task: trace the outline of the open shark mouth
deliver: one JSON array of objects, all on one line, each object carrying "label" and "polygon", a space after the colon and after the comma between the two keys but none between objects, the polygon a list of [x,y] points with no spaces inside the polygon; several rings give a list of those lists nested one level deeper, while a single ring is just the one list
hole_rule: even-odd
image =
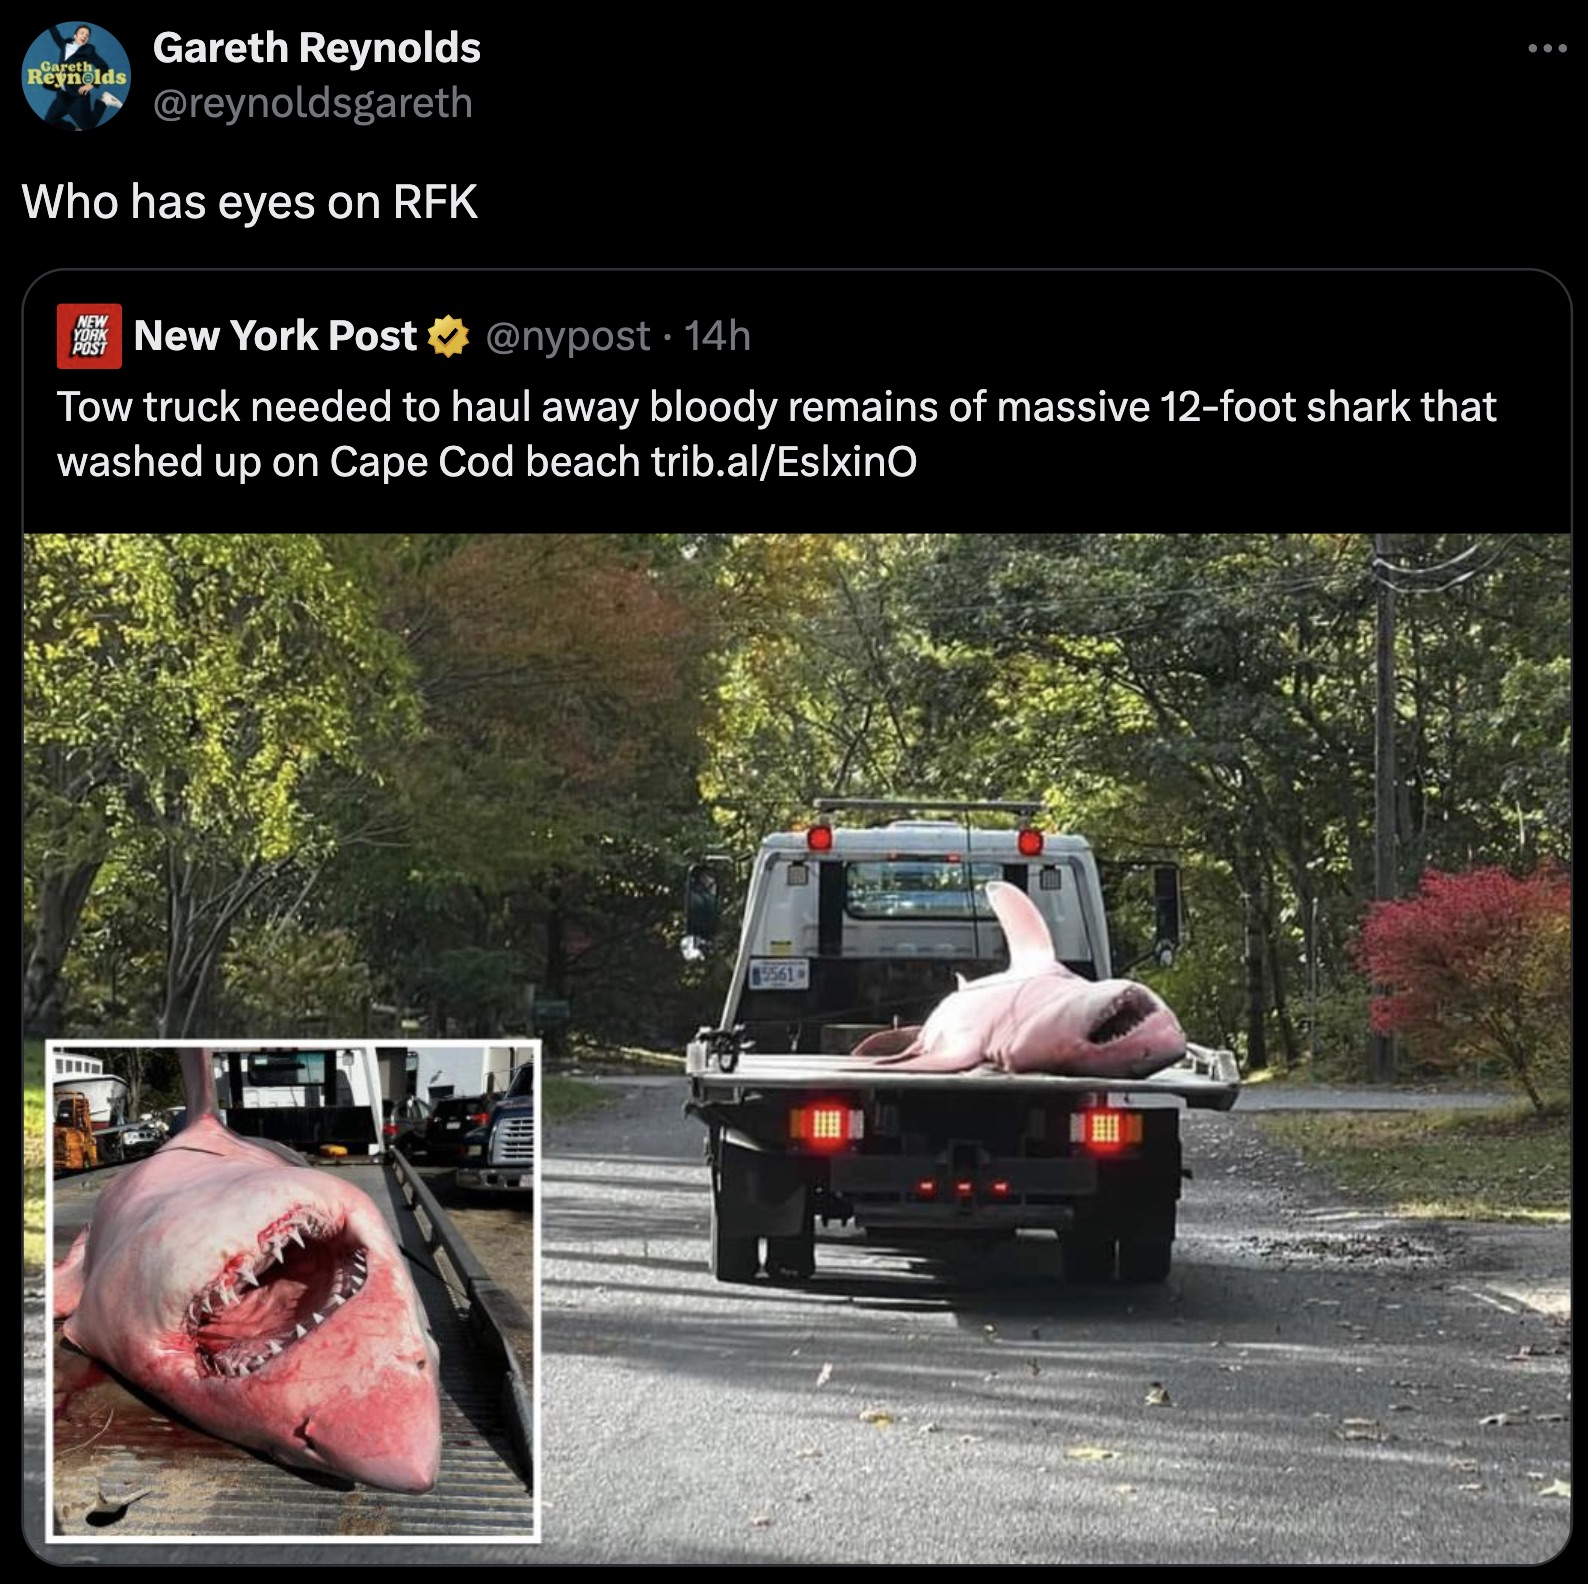
[{"label": "open shark mouth", "polygon": [[1135,985],[1129,985],[1111,1004],[1105,1016],[1090,1029],[1086,1037],[1093,1045],[1105,1045],[1123,1038],[1143,1023],[1156,1011],[1160,1010],[1160,1004],[1150,993]]},{"label": "open shark mouth", "polygon": [[187,1306],[186,1326],[201,1376],[247,1377],[265,1368],[330,1319],[362,1291],[368,1276],[368,1252],[346,1228],[312,1209],[299,1208],[260,1232],[258,1254],[234,1256],[213,1281],[196,1293]]}]

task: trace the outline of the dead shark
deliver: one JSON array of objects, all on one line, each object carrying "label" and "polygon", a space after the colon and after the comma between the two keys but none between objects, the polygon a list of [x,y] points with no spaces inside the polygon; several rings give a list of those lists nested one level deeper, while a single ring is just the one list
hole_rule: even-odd
[{"label": "dead shark", "polygon": [[932,1012],[924,1024],[874,1034],[856,1046],[853,1054],[911,1070],[944,1072],[970,1070],[987,1064],[1011,1072],[1045,1071],[1080,1076],[1143,1078],[1183,1058],[1187,1039],[1172,1011],[1152,990],[1131,980],[1087,981],[1058,963],[1045,919],[1019,887],[997,880],[986,886],[987,898],[1003,930],[1010,952],[1010,969],[958,985]]},{"label": "dead shark", "polygon": [[377,1208],[364,1192],[270,1141],[244,1139],[226,1129],[217,1111],[210,1051],[182,1052],[190,1121],[183,1131],[108,1187],[54,1277],[54,1310],[70,1342],[207,1431],[288,1464],[401,1492],[425,1492],[435,1484],[440,1455],[439,1357],[403,1259]]}]

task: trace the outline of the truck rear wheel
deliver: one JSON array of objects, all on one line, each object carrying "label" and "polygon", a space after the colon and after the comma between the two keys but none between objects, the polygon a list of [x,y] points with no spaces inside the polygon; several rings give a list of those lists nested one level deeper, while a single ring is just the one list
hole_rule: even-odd
[{"label": "truck rear wheel", "polygon": [[1069,1282],[1079,1284],[1102,1284],[1112,1282],[1115,1271],[1115,1242],[1112,1237],[1093,1233],[1074,1233],[1065,1237],[1062,1244],[1065,1279]]},{"label": "truck rear wheel", "polygon": [[1167,1236],[1121,1238],[1118,1247],[1118,1272],[1121,1283],[1140,1284],[1152,1284],[1164,1282],[1169,1274],[1172,1256],[1172,1239]]},{"label": "truck rear wheel", "polygon": [[805,1281],[814,1275],[815,1266],[814,1243],[814,1227],[808,1224],[805,1232],[785,1237],[768,1237],[766,1247],[766,1267],[768,1275],[774,1279]]},{"label": "truck rear wheel", "polygon": [[710,1266],[712,1275],[720,1282],[746,1283],[755,1280],[759,1267],[759,1239],[752,1235],[736,1235],[725,1232],[714,1193],[712,1205],[710,1233]]}]

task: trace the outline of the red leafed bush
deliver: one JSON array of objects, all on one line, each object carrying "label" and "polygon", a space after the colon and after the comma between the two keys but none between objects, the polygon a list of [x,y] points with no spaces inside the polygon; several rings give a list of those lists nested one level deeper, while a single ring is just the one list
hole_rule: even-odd
[{"label": "red leafed bush", "polygon": [[1544,1109],[1538,1085],[1540,1075],[1563,1071],[1570,1045],[1570,879],[1559,871],[1543,870],[1520,880],[1499,867],[1456,874],[1428,871],[1415,896],[1370,907],[1358,946],[1358,963],[1375,985],[1371,1022],[1377,1031],[1403,1034],[1422,1055],[1462,1058],[1485,1055],[1502,1057],[1537,1109]]}]

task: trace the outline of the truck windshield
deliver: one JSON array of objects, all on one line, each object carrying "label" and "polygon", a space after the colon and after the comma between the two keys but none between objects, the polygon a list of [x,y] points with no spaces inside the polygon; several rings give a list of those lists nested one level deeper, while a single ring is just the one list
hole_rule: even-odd
[{"label": "truck windshield", "polygon": [[853,862],[846,865],[845,909],[851,917],[863,919],[901,918],[950,920],[991,919],[993,915],[985,895],[985,884],[1002,877],[1002,867],[996,862],[968,862],[955,858],[910,858]]}]

